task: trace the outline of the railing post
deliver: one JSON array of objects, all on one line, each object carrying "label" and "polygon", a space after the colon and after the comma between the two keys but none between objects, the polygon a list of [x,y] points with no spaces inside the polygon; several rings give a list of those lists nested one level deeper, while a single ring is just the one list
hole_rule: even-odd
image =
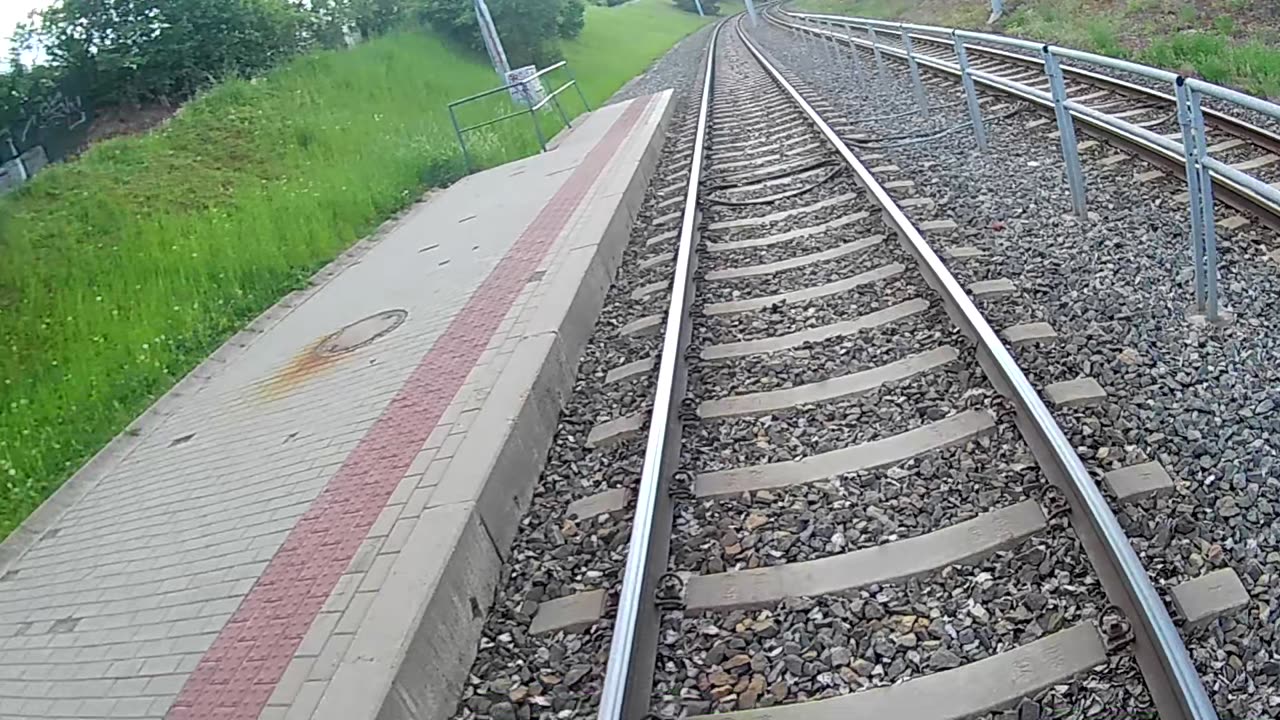
[{"label": "railing post", "polygon": [[883,90],[885,82],[885,76],[886,72],[883,57],[880,49],[876,32],[873,26],[868,25],[868,33],[873,46],[873,51],[876,63],[877,81],[879,86]]},{"label": "railing post", "polygon": [[590,112],[592,109],[583,92],[580,85],[577,82],[574,74],[568,64],[566,64],[565,69],[569,76],[570,80],[574,86],[583,104],[586,111]]},{"label": "railing post", "polygon": [[453,128],[460,144],[464,161],[464,167],[466,174],[470,174],[472,170],[469,154],[466,145],[464,135],[457,121],[453,105],[449,105],[449,111],[450,117]]},{"label": "railing post", "polygon": [[1206,304],[1204,274],[1204,234],[1202,220],[1202,205],[1197,145],[1191,119],[1189,93],[1185,85],[1185,77],[1179,76],[1174,84],[1177,103],[1177,116],[1181,131],[1187,184],[1189,193],[1194,292],[1197,313],[1206,311]]},{"label": "railing post", "polygon": [[974,83],[969,69],[966,51],[962,41],[953,30],[952,34],[954,49],[961,72],[962,84],[965,92],[970,120],[973,126],[975,140],[980,151],[987,152],[987,140],[979,103],[976,94]]},{"label": "railing post", "polygon": [[832,47],[832,43],[830,38],[826,33],[826,24],[824,21],[818,20],[819,28],[822,33],[819,37],[823,47],[826,56],[830,62],[835,62],[835,53]]},{"label": "railing post", "polygon": [[536,113],[531,104],[528,111],[542,152],[546,152],[547,149],[546,144]]},{"label": "railing post", "polygon": [[927,96],[921,79],[919,69],[914,55],[912,42],[909,32],[899,24],[898,28],[901,41],[907,54],[907,59],[917,103],[923,116],[927,116],[929,109]]},{"label": "railing post", "polygon": [[1053,54],[1050,45],[1044,45],[1043,52],[1045,70],[1050,80],[1051,90],[1069,186],[1071,190],[1073,209],[1077,216],[1087,218],[1085,190],[1079,158],[1073,119],[1069,110],[1065,105],[1066,99],[1065,85],[1057,57]]},{"label": "railing post", "polygon": [[858,46],[854,39],[851,25],[845,24],[842,26],[847,37],[852,58],[853,75],[855,80],[860,87],[865,83],[863,79]]},{"label": "railing post", "polygon": [[563,124],[566,129],[570,127],[571,125],[570,121],[559,102],[556,96],[552,94],[551,99]]},{"label": "railing post", "polygon": [[1208,156],[1208,149],[1204,118],[1201,105],[1201,93],[1193,87],[1189,94],[1190,118],[1199,176],[1201,221],[1204,245],[1204,259],[1205,263],[1204,280],[1207,307],[1206,312],[1206,319],[1211,322],[1219,321],[1218,270],[1218,254],[1216,244],[1216,230],[1214,214],[1214,200],[1212,178],[1209,170],[1205,163]]}]

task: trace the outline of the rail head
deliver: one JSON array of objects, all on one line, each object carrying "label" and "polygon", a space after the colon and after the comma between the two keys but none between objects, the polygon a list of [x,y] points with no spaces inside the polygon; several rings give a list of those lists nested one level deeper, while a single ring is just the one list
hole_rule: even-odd
[{"label": "rail head", "polygon": [[668,538],[655,537],[655,526],[659,524],[661,507],[669,501],[664,494],[673,461],[678,460],[680,440],[678,407],[685,383],[684,355],[689,339],[688,317],[694,291],[693,280],[698,213],[697,200],[704,161],[715,69],[715,54],[720,33],[727,19],[714,27],[707,52],[695,138],[680,230],[671,294],[658,364],[658,373],[640,481],[636,491],[636,506],[598,713],[598,720],[621,720],[641,717],[647,711],[649,682],[632,682],[637,672],[637,642],[647,613],[656,622],[652,593],[657,569],[666,565],[666,552],[655,552],[655,541],[665,547]]},{"label": "rail head", "polygon": [[[1069,100],[1064,105],[1084,129],[1094,135],[1116,141],[1150,161],[1176,172],[1184,170],[1185,158],[1181,143],[1167,139],[1127,121],[1115,118]],[[1265,222],[1280,231],[1280,189],[1238,171],[1209,157],[1206,161],[1215,185],[1225,192],[1224,198],[1246,211],[1256,213]],[[1053,101],[1049,94],[1035,88],[971,68],[969,74],[977,84],[1027,102],[1044,110],[1052,111]],[[1217,120],[1224,130],[1257,143],[1267,150],[1280,154],[1280,136],[1224,113],[1205,108],[1204,114]],[[1064,74],[1069,71],[1082,77],[1093,78],[1127,92],[1174,103],[1174,98],[1153,90],[1078,68],[1062,67]],[[916,54],[915,61],[918,65],[955,76],[962,74],[958,65],[935,57]],[[766,20],[781,27],[822,34],[829,31],[792,24],[767,13]],[[879,48],[881,54],[899,59],[906,58],[903,50],[881,44]],[[1032,64],[1043,65],[1043,61],[1023,55],[985,48]],[[1188,86],[1197,89],[1209,84],[1184,78]],[[1235,91],[1210,86],[1221,92],[1221,98],[1232,97]],[[845,42],[868,44],[866,40],[835,36]],[[971,51],[981,46],[966,47]],[[858,23],[863,19],[849,18]],[[784,11],[789,16],[798,16]]]},{"label": "rail head", "polygon": [[[966,46],[968,50],[1030,65],[1044,65],[1039,53],[1045,44],[1009,36],[936,26],[889,22],[841,15],[796,12],[780,8],[783,14],[795,18],[814,18],[841,25],[875,26],[884,29],[904,29],[915,34],[916,38],[942,43],[950,42],[952,33],[963,40],[985,44]],[[1051,50],[1058,56],[1170,84],[1175,83],[1180,76],[1176,73],[1122,59],[1051,45]],[[1062,65],[1063,73],[1085,82],[1110,88],[1122,93],[1173,103],[1173,95],[1119,78],[1106,75],[1077,66]],[[1189,87],[1220,100],[1280,121],[1280,105],[1221,86],[1187,77]],[[1232,134],[1250,139],[1272,151],[1280,151],[1280,135],[1234,115],[1206,108],[1205,114]],[[1000,46],[1031,52],[1027,55],[991,46]]]},{"label": "rail head", "polygon": [[[881,209],[883,218],[915,256],[929,284],[939,292],[953,321],[977,344],[984,372],[1017,409],[1019,428],[1036,455],[1043,471],[1063,488],[1072,507],[1082,539],[1111,596],[1133,624],[1138,649],[1158,665],[1160,672],[1147,680],[1164,719],[1216,720],[1216,713],[1170,615],[1104,497],[1052,415],[1001,340],[948,269],[890,195],[816,111],[739,28],[743,43],[774,81],[790,96],[855,174],[858,182]],[[1144,664],[1144,675],[1153,670],[1150,662]]]}]

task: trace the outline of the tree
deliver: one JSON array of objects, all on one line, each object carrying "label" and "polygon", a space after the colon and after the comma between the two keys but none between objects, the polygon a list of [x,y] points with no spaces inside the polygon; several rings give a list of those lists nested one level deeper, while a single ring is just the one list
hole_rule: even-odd
[{"label": "tree", "polygon": [[[512,67],[530,64],[545,65],[560,58],[558,38],[576,36],[583,26],[584,5],[581,0],[488,0],[488,7],[501,36]],[[473,9],[473,0],[422,0],[420,12],[422,19],[438,31],[466,46],[478,50],[483,50],[483,43]]]},{"label": "tree", "polygon": [[[703,12],[708,15],[719,15],[719,0],[701,0]],[[698,8],[695,0],[673,0],[674,5],[684,11],[694,13],[698,13]]]},{"label": "tree", "polygon": [[370,37],[383,34],[400,25],[407,16],[410,4],[409,0],[351,0],[354,22],[363,37]]},{"label": "tree", "polygon": [[558,33],[559,37],[568,39],[577,37],[581,32],[585,24],[585,3],[581,0],[563,0],[560,9],[558,24]]},{"label": "tree", "polygon": [[200,88],[229,75],[255,76],[300,50],[305,18],[299,9],[281,0],[62,0],[41,13],[34,35],[54,66],[68,73],[81,73],[88,81],[93,97],[104,103],[128,103],[149,100],[183,100]]}]

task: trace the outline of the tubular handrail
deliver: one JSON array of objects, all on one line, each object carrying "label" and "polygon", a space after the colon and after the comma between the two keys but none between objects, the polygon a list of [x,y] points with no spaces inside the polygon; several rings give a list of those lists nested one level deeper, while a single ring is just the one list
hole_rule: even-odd
[{"label": "tubular handrail", "polygon": [[1118,584],[1124,604],[1140,642],[1151,649],[1171,683],[1161,705],[1162,714],[1170,702],[1179,714],[1161,715],[1168,720],[1178,717],[1199,720],[1216,720],[1217,715],[1168,612],[1109,505],[1047,407],[999,337],[940,258],[875,177],[803,97],[740,31],[743,42],[780,87],[790,95],[857,176],[857,181],[881,208],[883,221],[892,227],[917,259],[928,281],[943,297],[949,317],[978,345],[980,364],[997,389],[1015,405],[1020,430],[1047,475],[1059,481],[1078,517],[1082,515],[1091,532],[1080,536],[1100,573]]},{"label": "tubular handrail", "polygon": [[[992,34],[825,14],[782,12],[804,24],[788,23],[770,14],[765,19],[778,25],[858,47],[872,47],[877,57],[887,55],[975,81],[1048,109],[1058,109],[1061,137],[1064,124],[1076,119],[1109,137],[1119,138],[1146,155],[1187,173],[1192,219],[1192,251],[1196,305],[1211,322],[1219,319],[1216,239],[1213,218],[1213,191],[1215,184],[1250,209],[1257,209],[1270,219],[1280,218],[1280,190],[1209,156],[1204,117],[1213,118],[1235,134],[1258,141],[1262,148],[1280,153],[1280,136],[1227,114],[1201,108],[1200,95],[1208,95],[1280,120],[1280,106],[1236,91],[1123,60]],[[1063,78],[1068,73],[1077,77],[1103,79],[1105,85],[1173,104],[1183,133],[1179,142],[1132,123],[1110,116],[1067,98]],[[940,57],[912,52],[908,38],[913,33],[955,48],[979,50],[1042,67],[1060,94],[1057,98],[1037,88],[960,64]],[[1175,92],[1172,96],[1076,67],[1061,65],[1059,56],[1173,83]],[[1063,147],[1076,212],[1084,215],[1084,186],[1072,130]],[[1035,48],[1042,56],[1038,59],[981,45],[964,46],[965,39],[1027,50]],[[868,39],[807,24],[838,26],[851,32],[856,26],[868,29]],[[900,48],[882,41],[896,34],[904,41]]]},{"label": "tubular handrail", "polygon": [[[973,31],[907,23],[899,23],[828,14],[781,11],[790,17],[826,20],[846,25],[851,24],[879,26],[896,31],[899,27],[942,43],[950,44],[952,33],[961,39],[1016,48],[1037,53],[1033,56],[1003,51],[985,45],[974,48],[1026,63],[1043,65],[1043,61],[1039,56],[1045,44],[1011,37]],[[1176,82],[1178,74],[1133,62],[1058,46],[1051,46],[1056,55],[1170,83]],[[1188,82],[1200,92],[1280,120],[1280,104],[1273,103],[1221,86],[1187,77]],[[1176,97],[1150,88],[1074,66],[1063,65],[1063,72],[1089,81],[1104,82],[1123,90],[1174,103]],[[1265,135],[1280,145],[1280,135],[1237,117],[1207,109],[1205,115],[1241,126],[1252,134]]]},{"label": "tubular handrail", "polygon": [[567,68],[567,61],[560,61],[548,67],[538,71],[533,75],[526,79],[518,82],[510,83],[499,87],[484,91],[450,102],[448,106],[452,107],[463,104],[494,94],[510,90],[515,88],[524,86],[528,83],[541,78],[542,76],[562,67]]},{"label": "tubular handrail", "polygon": [[[591,107],[567,62],[562,60],[538,71],[524,79],[449,102],[447,106],[452,124],[462,152],[465,169],[469,174],[472,169],[470,157],[465,140],[465,133],[484,128],[512,118],[527,114],[530,118],[542,152],[547,151],[547,142],[543,135],[536,113],[545,107],[548,102],[552,102],[565,129],[571,127],[571,122],[556,96],[571,87],[575,88],[584,107],[589,112]],[[521,89],[528,91],[536,82],[540,88],[543,76],[563,68],[568,76],[567,80],[536,103],[527,104],[525,108],[506,113],[498,117],[465,126],[459,125],[456,109],[463,105],[500,93]]]}]

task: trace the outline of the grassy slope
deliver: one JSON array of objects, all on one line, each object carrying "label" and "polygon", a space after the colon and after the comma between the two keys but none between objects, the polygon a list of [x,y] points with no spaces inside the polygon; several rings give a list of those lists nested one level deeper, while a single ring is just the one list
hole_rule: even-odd
[{"label": "grassy slope", "polygon": [[[389,215],[413,201],[425,186],[447,184],[463,172],[444,103],[495,85],[495,77],[481,58],[462,57],[431,36],[416,32],[383,38],[354,49],[303,58],[257,82],[228,82],[190,104],[168,126],[150,135],[104,142],[73,163],[50,169],[17,194],[0,200],[0,342],[0,538],[7,534],[74,470],[224,339]],[[583,35],[564,47],[590,101],[598,104],[673,44],[706,21],[674,9],[666,0],[639,0],[613,9],[590,6]],[[536,148],[528,125],[509,123],[472,136],[473,151],[484,165],[527,155]]]},{"label": "grassy slope", "polygon": [[[1272,0],[1006,0],[1007,13],[1002,32],[1142,62],[1240,88],[1275,99],[1280,96],[1280,16],[1276,18]],[[799,0],[794,7],[820,11],[977,28],[985,21],[990,4],[982,0]]]}]

